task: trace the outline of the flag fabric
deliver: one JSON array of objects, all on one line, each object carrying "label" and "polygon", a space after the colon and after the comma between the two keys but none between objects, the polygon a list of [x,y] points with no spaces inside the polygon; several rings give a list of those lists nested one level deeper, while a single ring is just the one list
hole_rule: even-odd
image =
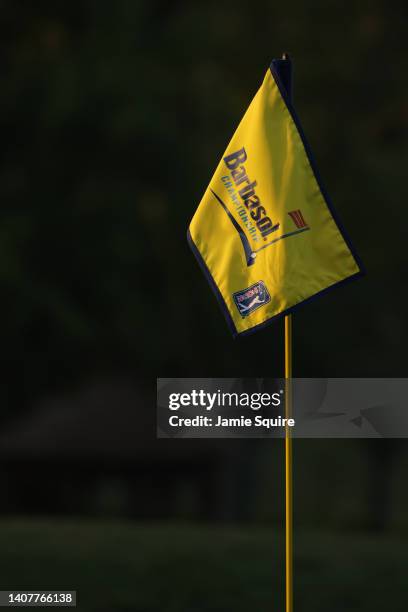
[{"label": "flag fabric", "polygon": [[300,304],[361,274],[362,265],[344,231],[321,183],[311,152],[279,71],[279,60],[273,60],[261,86],[250,105],[225,151],[191,222],[188,233],[189,243],[204,271],[219,301],[234,336],[249,333],[266,325],[275,318],[289,313]]}]

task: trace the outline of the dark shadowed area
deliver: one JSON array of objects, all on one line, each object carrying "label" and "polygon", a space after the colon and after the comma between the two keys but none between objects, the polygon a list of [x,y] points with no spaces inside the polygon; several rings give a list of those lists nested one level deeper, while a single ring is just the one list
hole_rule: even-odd
[{"label": "dark shadowed area", "polygon": [[[0,588],[77,588],[80,610],[170,612],[283,609],[283,441],[249,440],[155,440],[155,377],[274,377],[283,375],[283,322],[249,337],[233,340],[215,300],[186,242],[186,229],[226,145],[274,57],[290,52],[294,65],[294,102],[327,188],[367,270],[367,276],[304,307],[294,317],[294,374],[300,377],[407,376],[407,232],[405,223],[408,96],[407,79],[406,5],[403,1],[283,3],[265,2],[54,1],[1,1],[3,24],[1,42],[0,280],[2,289],[1,349],[2,365],[0,432]],[[408,609],[403,572],[408,531],[408,444],[391,440],[295,440],[295,574],[297,611]],[[379,591],[378,575],[386,581],[386,591]]]}]

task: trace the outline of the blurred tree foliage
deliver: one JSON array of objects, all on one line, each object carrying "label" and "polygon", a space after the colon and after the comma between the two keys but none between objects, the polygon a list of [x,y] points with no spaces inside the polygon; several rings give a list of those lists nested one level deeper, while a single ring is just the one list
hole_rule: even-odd
[{"label": "blurred tree foliage", "polygon": [[295,102],[328,189],[368,269],[368,277],[305,308],[295,318],[295,370],[298,375],[406,375],[405,347],[408,340],[406,309],[406,143],[407,103],[406,2],[378,0],[345,4],[339,0],[306,2],[190,2],[63,0],[32,2],[5,0],[1,3],[3,21],[2,58],[0,278],[3,298],[1,326],[5,407],[15,410],[46,391],[112,372],[129,372],[146,380],[159,376],[281,375],[282,327],[280,323],[248,339],[233,341],[212,295],[186,243],[184,232],[231,134],[260,83],[272,57],[289,50],[295,64]]}]

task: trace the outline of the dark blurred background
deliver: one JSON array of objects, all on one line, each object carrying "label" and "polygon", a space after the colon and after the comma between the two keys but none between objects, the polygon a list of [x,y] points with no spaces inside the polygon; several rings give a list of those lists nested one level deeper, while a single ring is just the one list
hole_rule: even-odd
[{"label": "dark blurred background", "polygon": [[[197,441],[155,440],[155,380],[157,376],[281,376],[283,372],[283,323],[248,337],[234,342],[213,296],[186,243],[185,231],[226,145],[274,57],[289,51],[294,63],[294,101],[330,195],[367,269],[367,276],[299,311],[294,318],[294,371],[296,376],[406,376],[407,315],[406,184],[408,93],[407,15],[405,1],[257,2],[72,1],[34,2],[2,1],[1,59],[0,270],[3,312],[1,327],[2,372],[0,438],[0,502],[1,588],[78,588],[82,610],[190,611],[265,610],[282,608],[283,447],[280,441]],[[403,441],[295,441],[296,610],[379,610],[390,604],[395,611],[407,609],[406,569],[408,445]]]}]

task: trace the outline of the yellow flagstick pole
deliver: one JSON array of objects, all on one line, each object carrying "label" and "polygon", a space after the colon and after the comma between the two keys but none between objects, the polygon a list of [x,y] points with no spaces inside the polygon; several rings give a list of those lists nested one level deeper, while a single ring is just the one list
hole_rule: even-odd
[{"label": "yellow flagstick pole", "polygon": [[[291,429],[286,423],[285,432],[285,590],[286,612],[293,612],[293,468],[292,445]],[[285,418],[290,419],[292,414],[292,316],[291,313],[284,318],[285,324]],[[293,93],[293,83],[292,64],[288,53],[282,53],[282,59],[279,63],[280,75],[283,84],[287,91],[288,98],[292,101]]]},{"label": "yellow flagstick pole", "polygon": [[[287,424],[285,430],[285,580],[286,602],[286,612],[293,612],[293,471],[292,440],[290,428]],[[285,316],[285,416],[287,419],[291,418],[292,388],[291,390],[292,367],[292,315]]]}]

